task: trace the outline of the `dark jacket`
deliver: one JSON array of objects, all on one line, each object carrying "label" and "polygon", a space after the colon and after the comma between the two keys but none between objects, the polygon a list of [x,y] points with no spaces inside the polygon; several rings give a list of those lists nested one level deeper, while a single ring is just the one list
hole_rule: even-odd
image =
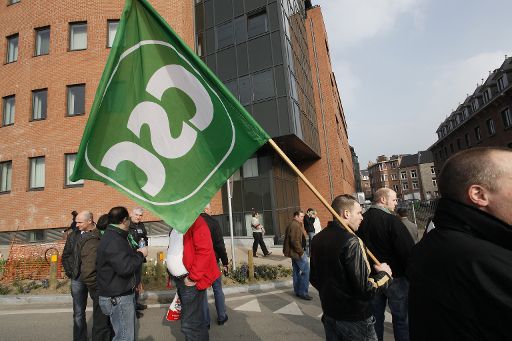
[{"label": "dark jacket", "polygon": [[512,338],[509,325],[512,320],[512,226],[507,224],[480,210],[448,199],[440,199],[434,218],[436,228],[431,231],[414,248],[408,271],[410,281],[409,306],[410,340],[462,340],[467,341],[508,340]]},{"label": "dark jacket", "polygon": [[312,239],[310,268],[310,282],[319,292],[323,313],[336,320],[353,321],[360,321],[369,318],[372,314],[370,301],[376,293],[387,288],[390,282],[389,276],[384,272],[380,272],[370,277],[371,269],[361,240],[356,236],[346,231],[340,223],[331,221],[328,225]]},{"label": "dark jacket", "polygon": [[287,257],[294,259],[300,259],[304,252],[303,245],[303,241],[305,238],[304,233],[305,233],[301,223],[300,223],[294,219],[290,223],[286,228],[285,235],[283,243],[283,254]]},{"label": "dark jacket", "polygon": [[147,231],[143,222],[135,223],[131,221],[130,223],[129,232],[135,242],[138,244],[141,239],[145,240],[146,245],[148,245],[148,242]]},{"label": "dark jacket", "polygon": [[223,265],[226,267],[229,263],[225,246],[222,230],[218,222],[214,218],[209,215],[205,213],[201,213],[200,215],[206,222],[210,231],[214,250],[217,262],[220,259]]},{"label": "dark jacket", "polygon": [[140,281],[138,277],[139,270],[145,257],[141,253],[132,249],[127,240],[128,232],[121,229],[113,225],[109,225],[101,239],[97,251],[96,270],[97,288],[100,296],[111,297],[121,296],[132,293],[135,287]]},{"label": "dark jacket", "polygon": [[364,218],[357,232],[357,234],[363,241],[366,246],[380,262],[384,262],[389,265],[393,273],[393,277],[401,277],[405,275],[406,266],[414,245],[414,242],[406,227],[397,216],[386,212],[379,208],[371,207],[368,211],[363,214]]},{"label": "dark jacket", "polygon": [[315,218],[307,215],[305,215],[304,218],[304,228],[307,233],[315,232],[314,224]]},{"label": "dark jacket", "polygon": [[64,268],[66,276],[71,279],[74,280],[78,279],[80,272],[80,257],[79,242],[81,235],[81,231],[75,227],[68,235],[66,241],[63,251],[62,258],[62,264]]},{"label": "dark jacket", "polygon": [[97,287],[96,282],[96,265],[97,249],[100,242],[101,236],[100,231],[96,229],[85,233],[81,235],[80,242],[81,260],[80,277],[81,281],[85,283],[88,288],[90,292],[95,292]]}]

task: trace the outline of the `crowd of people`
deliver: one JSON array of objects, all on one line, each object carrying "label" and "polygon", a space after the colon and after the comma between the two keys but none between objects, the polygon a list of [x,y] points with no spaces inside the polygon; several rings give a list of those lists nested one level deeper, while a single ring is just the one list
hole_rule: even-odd
[{"label": "crowd of people", "polygon": [[[346,194],[336,196],[331,205],[341,220],[334,218],[323,229],[314,209],[296,211],[286,229],[283,242],[283,255],[291,258],[294,294],[300,299],[312,300],[309,290],[310,282],[318,291],[323,314],[322,319],[326,340],[383,340],[385,309],[389,306],[395,340],[508,340],[507,322],[512,318],[512,230],[512,151],[492,148],[475,148],[459,153],[447,160],[437,180],[441,197],[434,218],[435,227],[419,240],[418,228],[407,219],[406,211],[398,209],[396,216],[397,193],[387,188],[381,188],[374,193],[372,206],[365,212],[354,196]],[[137,312],[147,308],[136,299],[140,289],[142,265],[147,255],[147,234],[142,220],[143,210],[138,208],[129,213],[125,207],[114,207],[95,224],[91,211],[76,213],[65,245],[62,262],[67,275],[71,280],[71,292],[73,299],[73,340],[87,340],[85,313],[88,294],[93,302],[93,340],[135,340]],[[187,340],[208,340],[210,323],[206,289],[213,287],[218,324],[223,325],[228,319],[222,287],[221,268],[226,274],[229,263],[220,226],[212,216],[209,204],[184,235],[176,230],[170,231],[167,265],[181,302],[181,330]],[[251,223],[254,238],[253,255],[260,245],[265,257],[270,254],[263,240],[264,231],[257,212],[253,212]],[[378,261],[369,260],[370,251]]]}]

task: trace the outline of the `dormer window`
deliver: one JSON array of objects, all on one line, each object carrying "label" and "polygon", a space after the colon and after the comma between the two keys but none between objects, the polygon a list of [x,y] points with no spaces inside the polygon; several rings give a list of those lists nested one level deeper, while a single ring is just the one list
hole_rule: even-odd
[{"label": "dormer window", "polygon": [[463,120],[467,119],[469,116],[469,111],[467,107],[465,109],[464,107],[463,114]]},{"label": "dormer window", "polygon": [[508,85],[508,81],[506,75],[504,75],[497,80],[498,89],[500,92],[504,90]]},{"label": "dormer window", "polygon": [[490,88],[489,88],[485,90],[483,94],[483,98],[484,102],[485,103],[489,102],[492,97],[492,93]]},{"label": "dormer window", "polygon": [[455,122],[456,126],[459,125],[460,121],[460,116],[458,113],[455,117]]},{"label": "dormer window", "polygon": [[479,99],[475,98],[472,103],[472,108],[473,112],[475,112],[479,109],[479,105],[478,100]]}]

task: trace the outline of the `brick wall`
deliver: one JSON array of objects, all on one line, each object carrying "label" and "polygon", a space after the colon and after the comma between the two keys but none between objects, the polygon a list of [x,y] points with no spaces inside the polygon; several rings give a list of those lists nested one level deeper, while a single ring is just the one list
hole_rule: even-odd
[{"label": "brick wall", "polygon": [[[16,110],[14,125],[0,128],[0,162],[12,160],[12,187],[10,193],[0,195],[0,205],[4,214],[0,215],[0,231],[8,231],[69,226],[71,210],[90,210],[98,216],[114,206],[123,205],[131,208],[137,205],[109,187],[97,182],[85,181],[84,187],[64,188],[65,168],[64,153],[75,153],[78,149],[82,134],[109,50],[107,46],[107,19],[119,19],[124,1],[106,1],[92,0],[86,1],[48,1],[24,1],[8,7],[5,0],[0,5],[0,97],[16,95]],[[176,0],[152,0],[152,4],[189,46],[193,47],[194,36],[193,17],[193,2]],[[86,83],[85,115],[66,118],[66,85]],[[88,50],[68,52],[68,24],[75,21],[88,21]],[[29,157],[45,156],[46,169],[45,188],[41,191],[28,191]],[[32,107],[31,103],[32,89],[48,88],[47,120],[30,122]],[[34,28],[50,26],[50,51],[48,55],[34,57]],[[6,46],[6,37],[19,32],[19,50],[17,62],[5,64]],[[145,220],[158,220],[153,216],[146,213]]]}]

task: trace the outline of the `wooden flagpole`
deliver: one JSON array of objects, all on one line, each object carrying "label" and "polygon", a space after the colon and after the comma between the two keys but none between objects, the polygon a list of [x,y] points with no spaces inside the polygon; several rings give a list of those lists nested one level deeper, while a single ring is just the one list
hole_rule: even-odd
[{"label": "wooden flagpole", "polygon": [[[302,180],[306,185],[329,211],[342,225],[349,233],[355,234],[353,230],[349,227],[343,223],[341,218],[334,210],[331,206],[322,196],[316,189],[309,181],[280,148],[273,140],[274,139],[269,139],[269,143],[274,149],[286,162],[292,169]],[[379,265],[381,264],[373,254],[367,249],[366,249],[368,256],[373,260],[375,264]]]}]

